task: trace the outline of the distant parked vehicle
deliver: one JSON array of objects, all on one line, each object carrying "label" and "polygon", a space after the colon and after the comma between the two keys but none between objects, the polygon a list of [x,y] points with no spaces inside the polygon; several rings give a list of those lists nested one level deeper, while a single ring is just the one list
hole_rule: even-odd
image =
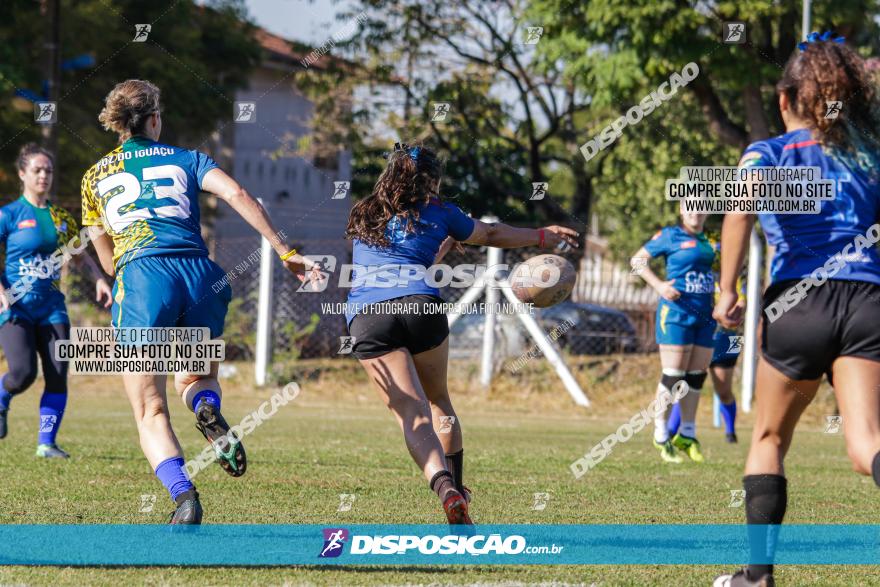
[{"label": "distant parked vehicle", "polygon": [[[454,359],[479,358],[482,350],[485,317],[484,313],[471,313],[460,316],[450,329],[450,358]],[[493,353],[493,361],[498,362],[508,358],[518,356],[526,350],[533,343],[519,319],[513,315],[498,315],[496,323]]]},{"label": "distant parked vehicle", "polygon": [[543,328],[549,334],[555,329],[560,333],[556,342],[571,354],[584,355],[598,355],[616,353],[631,353],[639,351],[640,346],[635,327],[627,315],[619,310],[598,305],[566,301],[545,309],[537,310],[537,317]]},{"label": "distant parked vehicle", "polygon": [[[578,355],[596,355],[639,352],[640,346],[635,327],[627,315],[619,310],[591,304],[583,304],[565,301],[549,308],[535,309],[534,317],[549,336],[556,329],[559,334],[555,342],[570,353]],[[484,314],[467,314],[460,317],[453,326],[450,333],[450,358],[478,358],[481,352],[485,318]],[[495,345],[493,352],[495,361],[518,356],[535,344],[516,315],[499,315],[496,325]]]}]

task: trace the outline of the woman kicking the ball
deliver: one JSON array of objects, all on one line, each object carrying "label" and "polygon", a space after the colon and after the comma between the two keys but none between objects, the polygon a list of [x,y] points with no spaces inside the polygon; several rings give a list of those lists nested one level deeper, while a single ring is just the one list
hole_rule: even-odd
[{"label": "woman kicking the ball", "polygon": [[[681,412],[681,423],[678,433],[672,438],[667,428],[668,409],[655,416],[654,446],[659,449],[662,461],[679,464],[683,460],[678,451],[684,452],[694,462],[704,462],[696,432],[695,418],[701,392],[713,350],[713,340],[716,324],[711,316],[714,279],[712,267],[716,252],[703,231],[706,215],[681,211],[681,224],[663,228],[635,254],[633,263],[642,278],[661,295],[656,314],[656,341],[659,346],[662,374],[657,390],[658,404],[681,380],[688,385],[688,393],[679,400]],[[648,257],[663,257],[666,262],[666,282],[656,276],[647,264]]]},{"label": "woman kicking the ball", "polygon": [[[354,285],[349,293],[346,317],[353,342],[353,351],[401,427],[409,453],[440,500],[450,524],[471,524],[463,480],[462,428],[450,401],[447,385],[448,342],[449,329],[446,315],[439,311],[438,289],[428,284],[424,275],[413,271],[417,267],[428,268],[435,262],[444,242],[449,245],[447,238],[471,244],[507,248],[534,246],[553,248],[563,242],[576,247],[577,232],[556,225],[540,229],[515,228],[501,223],[488,224],[468,217],[457,207],[440,199],[441,161],[429,148],[397,144],[371,194],[353,206],[345,236],[353,240]],[[381,266],[381,278],[366,272]]]}]

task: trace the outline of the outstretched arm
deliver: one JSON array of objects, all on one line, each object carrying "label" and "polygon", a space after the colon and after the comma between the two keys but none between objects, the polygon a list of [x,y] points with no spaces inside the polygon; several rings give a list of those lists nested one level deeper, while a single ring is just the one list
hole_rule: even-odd
[{"label": "outstretched arm", "polygon": [[485,245],[502,248],[513,248],[529,246],[539,246],[543,248],[552,249],[563,242],[575,248],[579,246],[577,240],[580,234],[571,229],[558,226],[550,226],[538,229],[522,228],[515,227],[501,223],[486,223],[475,219],[473,233],[464,241],[468,244]]},{"label": "outstretched arm", "polygon": [[[284,235],[275,229],[264,207],[231,177],[219,168],[215,168],[206,173],[202,181],[202,189],[219,197],[225,201],[252,227],[270,242],[273,248],[280,257],[293,250]],[[307,265],[312,265],[308,260],[297,253],[284,260],[285,267],[298,275],[303,275]]]}]

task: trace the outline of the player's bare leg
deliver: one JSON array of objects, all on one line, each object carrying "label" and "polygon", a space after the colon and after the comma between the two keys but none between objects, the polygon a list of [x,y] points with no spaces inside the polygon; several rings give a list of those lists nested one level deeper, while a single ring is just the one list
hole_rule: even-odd
[{"label": "player's bare leg", "polygon": [[445,454],[447,468],[453,476],[457,489],[470,501],[470,491],[463,485],[463,442],[461,424],[452,405],[448,390],[447,378],[448,362],[448,337],[442,344],[435,348],[413,356],[413,360],[418,376],[430,405],[434,430],[439,439]]},{"label": "player's bare leg", "polygon": [[787,482],[784,476],[783,460],[790,446],[797,421],[814,397],[820,380],[791,380],[762,359],[758,365],[756,387],[756,416],[752,440],[746,464],[743,485],[745,491],[746,519],[749,531],[752,564],[743,569],[744,579],[759,584],[770,583],[773,569],[769,556],[775,547],[768,526],[782,524],[787,504]]},{"label": "player's bare leg", "polygon": [[447,469],[443,447],[433,427],[431,410],[412,357],[407,349],[397,349],[379,357],[360,361],[386,405],[395,416],[403,432],[408,451],[427,479],[432,489],[440,498],[450,523],[471,523],[467,513],[467,503],[455,486],[454,478]]},{"label": "player's bare leg", "polygon": [[842,419],[848,454],[855,471],[864,475],[872,476],[880,487],[880,362],[854,357],[840,357],[833,363],[833,373],[834,387]]},{"label": "player's bare leg", "polygon": [[181,373],[175,374],[175,387],[184,404],[195,414],[197,427],[213,446],[220,466],[231,476],[238,477],[246,472],[247,464],[246,455],[241,439],[229,433],[230,427],[221,412],[221,400],[222,394],[218,379],[219,363],[214,361],[211,365],[210,373],[206,375],[201,374]]},{"label": "player's bare leg", "polygon": [[125,374],[123,380],[126,394],[132,407],[142,450],[155,473],[168,490],[177,507],[171,518],[171,524],[200,524],[202,516],[202,509],[194,486],[185,474],[182,450],[171,426],[166,396],[166,379],[165,375]]}]

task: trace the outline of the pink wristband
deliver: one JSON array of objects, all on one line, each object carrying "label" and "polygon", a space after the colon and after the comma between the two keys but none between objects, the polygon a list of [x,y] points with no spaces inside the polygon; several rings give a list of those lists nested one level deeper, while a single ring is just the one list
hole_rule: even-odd
[{"label": "pink wristband", "polygon": [[538,229],[538,238],[539,236],[538,244],[539,248],[544,248],[545,246],[545,236],[544,229]]}]

